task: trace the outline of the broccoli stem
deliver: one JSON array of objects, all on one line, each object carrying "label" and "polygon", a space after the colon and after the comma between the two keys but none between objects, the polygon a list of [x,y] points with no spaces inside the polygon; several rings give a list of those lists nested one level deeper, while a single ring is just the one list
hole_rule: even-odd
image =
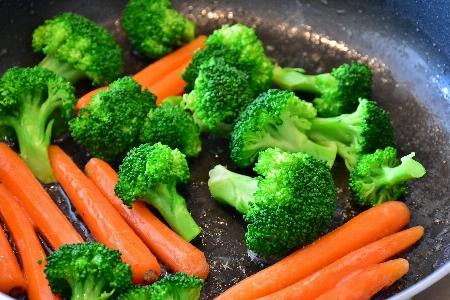
[{"label": "broccoli stem", "polygon": [[110,298],[114,291],[113,289],[109,292],[102,292],[107,283],[101,278],[88,274],[83,281],[77,281],[72,287],[72,294],[71,299],[73,300],[77,299],[78,300],[104,300]]},{"label": "broccoli stem", "polygon": [[69,83],[73,84],[77,82],[82,79],[88,78],[85,72],[81,71],[77,69],[70,63],[61,61],[57,59],[51,55],[47,55],[38,65],[39,67],[47,69],[51,71],[60,76],[64,77]]},{"label": "broccoli stem", "polygon": [[[274,66],[272,71],[273,79],[274,83],[278,85],[282,89],[290,91],[297,91],[308,92],[314,94],[321,94],[321,90],[328,88],[332,88],[336,86],[337,80],[330,73],[326,73],[317,75],[309,75],[303,74],[304,70],[300,68],[283,68],[279,66]],[[317,78],[320,78],[321,83],[320,87],[317,83]]]},{"label": "broccoli stem", "polygon": [[208,185],[211,193],[214,198],[221,203],[229,205],[233,207],[242,214],[247,214],[248,210],[248,203],[254,199],[253,195],[258,188],[258,180],[249,176],[243,175],[230,171],[221,165],[216,165],[209,173],[209,178]]},{"label": "broccoli stem", "polygon": [[201,228],[197,224],[189,212],[187,208],[185,199],[180,195],[178,193],[176,189],[176,182],[169,184],[160,184],[153,189],[148,189],[145,199],[141,199],[153,205],[160,213],[174,231],[187,241],[191,241],[195,237],[201,232]]},{"label": "broccoli stem", "polygon": [[418,178],[422,177],[426,172],[424,167],[420,163],[416,161],[412,158],[416,153],[412,153],[402,158],[401,159],[401,164],[393,168],[389,167],[383,167],[384,174],[373,179],[373,185],[377,188],[381,186],[389,185],[393,185],[405,182],[411,179]]}]

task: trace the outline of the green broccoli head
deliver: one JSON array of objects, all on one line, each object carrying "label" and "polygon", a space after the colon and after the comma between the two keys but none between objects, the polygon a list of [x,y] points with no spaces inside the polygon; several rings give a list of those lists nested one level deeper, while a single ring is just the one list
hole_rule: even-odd
[{"label": "green broccoli head", "polygon": [[186,184],[190,178],[190,171],[185,156],[177,149],[173,149],[159,142],[155,144],[142,144],[130,150],[125,157],[119,167],[118,177],[118,181],[115,187],[115,192],[117,196],[123,200],[124,204],[130,206],[137,198],[148,203],[156,208],[167,222],[171,228],[187,241],[189,241],[199,234],[201,230],[188,211],[185,199],[177,192],[176,187],[179,184]]},{"label": "green broccoli head", "polygon": [[378,149],[372,154],[367,154],[362,156],[350,176],[350,181],[349,185],[355,200],[359,205],[366,207],[372,207],[383,203],[387,201],[396,200],[407,193],[407,187],[406,182],[409,180],[422,177],[426,171],[424,167],[418,162],[413,159],[415,154],[414,152],[398,160],[397,155],[397,150],[393,147],[387,147],[383,149]]},{"label": "green broccoli head", "polygon": [[195,24],[191,21],[185,18],[174,9],[169,1],[165,0],[130,0],[125,7],[122,19],[122,25],[135,50],[144,55],[152,59],[158,59],[172,52],[176,47],[184,45],[195,38],[196,28]]},{"label": "green broccoli head", "polygon": [[255,97],[260,93],[270,88],[272,79],[272,74],[273,62],[266,56],[262,43],[258,38],[254,29],[241,24],[230,25],[226,24],[214,31],[205,42],[206,48],[197,51],[187,69],[183,72],[182,77],[186,80],[187,84],[185,88],[188,93],[193,90],[200,70],[200,66],[206,61],[212,58],[222,58],[228,64],[232,65],[246,73],[249,77],[249,81]]},{"label": "green broccoli head", "polygon": [[169,299],[178,300],[198,300],[200,296],[200,292],[204,284],[204,280],[196,276],[178,272],[179,273],[168,274],[162,279],[151,285],[141,286],[135,286],[131,289],[117,298],[117,300],[141,300],[145,299],[160,300],[165,300]]},{"label": "green broccoli head", "polygon": [[359,158],[363,155],[372,153],[377,149],[395,145],[396,140],[392,125],[390,121],[390,114],[378,106],[377,102],[360,98],[358,107],[355,112],[334,117],[324,118],[317,117],[311,121],[311,127],[307,134],[310,139],[318,143],[334,143],[337,147],[337,152],[344,160],[349,171],[353,171]]},{"label": "green broccoli head", "polygon": [[108,84],[117,78],[123,73],[124,67],[124,63],[122,57],[122,51],[112,35],[104,28],[80,15],[68,12],[58,15],[51,19],[47,20],[33,32],[32,39],[32,45],[35,52],[42,51],[46,56],[39,64],[40,67],[46,68],[51,70],[57,74],[66,78],[72,85],[82,79],[88,78],[92,81],[94,85],[103,86]]},{"label": "green broccoli head", "polygon": [[76,244],[66,244],[61,246],[47,257],[47,263],[44,270],[45,274],[53,293],[57,294],[67,299],[105,299],[112,298],[122,293],[132,286],[132,273],[130,265],[122,261],[120,251],[111,248],[107,248],[105,245],[95,242],[87,242]]},{"label": "green broccoli head", "polygon": [[69,128],[75,141],[81,145],[85,146],[92,156],[97,157],[109,162],[114,161],[124,156],[130,149],[138,144],[140,130],[144,124],[146,115],[149,110],[156,107],[156,96],[147,90],[141,90],[141,85],[130,77],[126,76],[113,82],[108,89],[100,91],[92,96],[92,101],[84,108],[80,109],[78,116],[72,119],[69,123]]},{"label": "green broccoli head", "polygon": [[63,77],[59,76],[48,70],[37,67],[29,68],[23,68],[13,67],[5,72],[0,79],[0,125],[1,139],[17,139],[19,145],[21,158],[25,161],[35,176],[43,183],[51,183],[56,182],[48,157],[48,147],[52,141],[52,137],[65,132],[68,127],[67,123],[72,117],[77,100],[74,94],[74,88]]},{"label": "green broccoli head", "polygon": [[337,193],[331,172],[325,161],[317,159],[310,155],[303,152],[289,153],[276,148],[270,148],[260,153],[254,169],[259,175],[255,178],[235,173],[219,165],[210,171],[208,185],[213,197],[220,202],[233,206],[240,212],[244,214],[244,220],[249,223],[246,235],[246,242],[250,250],[264,256],[270,256],[283,257],[292,251],[317,239],[329,225],[334,215],[336,197]]},{"label": "green broccoli head", "polygon": [[239,167],[249,167],[253,164],[257,157],[259,152],[269,148],[279,148],[286,151],[297,152],[303,151],[320,159],[325,159],[330,167],[333,165],[336,155],[336,145],[326,146],[317,144],[310,140],[306,134],[311,126],[311,120],[316,117],[316,110],[311,103],[301,100],[292,92],[275,89],[271,89],[266,92],[262,93],[252,102],[247,107],[237,120],[232,131],[230,145],[232,161]]},{"label": "green broccoli head", "polygon": [[194,120],[199,126],[201,132],[208,131],[212,134],[225,135],[232,131],[229,125],[227,130],[225,124],[231,125],[239,115],[254,98],[253,93],[249,84],[249,78],[246,73],[231,65],[221,58],[213,58],[203,63],[200,68],[195,84],[194,89],[190,93],[184,94],[180,105],[193,113]]},{"label": "green broccoli head", "polygon": [[275,66],[273,70],[273,81],[282,88],[291,91],[312,93],[318,95],[313,101],[319,116],[324,117],[331,117],[354,112],[358,105],[358,98],[370,98],[372,91],[372,73],[370,67],[365,64],[358,64],[354,61],[349,64],[343,64],[337,68],[334,68],[330,73],[326,73],[315,75],[308,75],[304,74],[304,70],[299,68],[283,68],[279,66]]},{"label": "green broccoli head", "polygon": [[159,142],[173,148],[177,148],[188,157],[197,157],[202,149],[202,142],[200,138],[200,130],[197,124],[194,120],[191,114],[178,105],[172,105],[165,100],[157,107],[150,110],[140,131],[139,139],[140,143],[148,143],[153,144]]}]

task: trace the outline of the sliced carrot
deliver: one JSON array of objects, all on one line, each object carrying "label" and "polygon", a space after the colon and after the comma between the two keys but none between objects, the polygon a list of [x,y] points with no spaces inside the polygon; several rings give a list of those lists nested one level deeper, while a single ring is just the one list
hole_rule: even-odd
[{"label": "sliced carrot", "polygon": [[[140,84],[141,84],[143,89],[146,88],[153,92],[150,88],[151,87],[155,88],[155,84],[176,69],[179,69],[180,65],[184,64],[190,61],[195,51],[206,46],[204,42],[208,37],[204,35],[200,35],[189,43],[179,48],[173,52],[154,62],[149,65],[131,77],[134,79]],[[106,87],[101,87],[90,92],[79,98],[78,102],[75,107],[75,113],[77,113],[79,109],[84,107],[91,101],[91,97],[99,91],[108,88]],[[179,86],[181,77],[179,76],[172,76],[165,79],[171,78],[175,80],[174,82],[175,86]],[[176,92],[180,93],[180,88]]]},{"label": "sliced carrot", "polygon": [[173,96],[182,95],[184,92],[184,87],[186,82],[181,76],[181,74],[186,68],[190,63],[189,60],[178,67],[161,79],[161,80],[149,87],[150,91],[158,97],[156,103],[159,104],[168,96]]},{"label": "sliced carrot", "polygon": [[409,264],[407,260],[400,258],[375,265],[367,268],[340,283],[337,287],[315,299],[318,300],[370,300],[376,293],[389,286],[399,279],[409,271]]},{"label": "sliced carrot", "polygon": [[0,231],[0,292],[7,294],[15,298],[17,298],[22,295],[26,292],[27,287],[22,271],[5,233],[1,228]]},{"label": "sliced carrot", "polygon": [[93,182],[138,235],[156,256],[170,269],[174,272],[183,272],[192,275],[196,275],[203,279],[207,277],[209,270],[209,266],[202,251],[183,239],[157,218],[146,206],[143,202],[138,201],[133,203],[131,209],[124,205],[122,200],[115,195],[114,188],[117,182],[118,178],[117,172],[106,162],[97,158],[91,158],[85,166],[85,171],[87,175]]},{"label": "sliced carrot", "polygon": [[7,226],[8,231],[11,235],[14,243],[16,245],[27,283],[27,289],[28,299],[33,300],[49,300],[62,299],[52,293],[44,273],[45,263],[38,263],[43,259],[45,259],[46,255],[34,230],[34,228],[28,217],[16,199],[4,185],[0,183],[0,216]]},{"label": "sliced carrot", "polygon": [[11,192],[15,196],[35,225],[38,231],[54,250],[63,244],[83,242],[83,239],[66,217],[61,211],[43,187],[16,152],[13,151],[9,146],[4,143],[0,143],[0,180]]},{"label": "sliced carrot", "polygon": [[309,245],[297,251],[276,263],[244,279],[214,299],[238,299],[242,300],[249,299],[253,299],[265,296],[287,287],[319,270],[329,264],[353,251],[388,235],[398,231],[406,225],[410,219],[410,212],[407,206],[403,203],[399,201],[389,201],[382,204],[366,210],[335,230],[325,235]]},{"label": "sliced carrot", "polygon": [[61,148],[55,145],[49,146],[49,158],[56,177],[58,181],[64,190],[89,229],[95,239],[99,242],[104,244],[108,247],[119,250],[122,254],[123,260],[131,265],[131,269],[133,273],[133,283],[143,284],[155,282],[160,273],[160,266],[155,257],[144,243],[135,233],[93,183]]},{"label": "sliced carrot", "polygon": [[383,262],[411,246],[422,237],[425,229],[421,226],[417,226],[390,235],[367,245],[348,254],[302,280],[288,287],[264,297],[258,298],[258,300],[281,299],[286,300],[293,299],[312,300],[333,289],[341,280],[358,272],[367,267]]}]

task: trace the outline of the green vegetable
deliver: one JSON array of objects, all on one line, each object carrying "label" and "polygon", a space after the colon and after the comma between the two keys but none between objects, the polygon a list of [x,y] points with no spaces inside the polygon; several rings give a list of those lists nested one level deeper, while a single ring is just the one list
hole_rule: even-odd
[{"label": "green vegetable", "polygon": [[75,141],[81,145],[85,146],[92,156],[111,162],[123,157],[131,148],[137,145],[141,128],[144,124],[146,116],[149,110],[156,107],[156,96],[147,90],[141,90],[141,85],[130,77],[126,76],[113,82],[108,89],[100,91],[92,96],[92,101],[84,108],[80,109],[78,116],[73,119],[69,122],[69,128]]},{"label": "green vegetable", "polygon": [[221,135],[227,135],[231,130],[231,125],[237,117],[254,98],[249,83],[249,77],[242,71],[231,65],[226,63],[223,59],[211,59],[206,61],[200,66],[198,76],[195,82],[194,89],[189,93],[184,94],[180,105],[185,109],[193,113],[194,120],[199,126],[201,132],[207,131],[212,134]]},{"label": "green vegetable", "polygon": [[241,24],[230,25],[226,24],[216,30],[205,40],[206,48],[198,51],[195,53],[191,62],[187,69],[183,72],[182,77],[186,80],[187,84],[185,89],[188,93],[193,90],[201,65],[212,58],[215,59],[222,59],[228,64],[232,65],[244,72],[249,76],[249,81],[255,97],[260,93],[270,88],[272,79],[272,73],[273,63],[265,54],[262,43],[258,38],[254,29]]},{"label": "green vegetable", "polygon": [[289,153],[272,147],[260,153],[254,169],[259,175],[255,178],[230,171],[220,164],[210,171],[208,184],[211,194],[217,201],[235,207],[240,213],[244,214],[244,220],[249,223],[246,235],[246,242],[249,249],[260,255],[283,257],[292,251],[317,239],[330,224],[335,209],[336,191],[332,175],[330,169],[325,162],[303,152]]},{"label": "green vegetable", "polygon": [[391,146],[386,148],[377,150],[372,154],[367,154],[362,156],[350,176],[350,187],[356,202],[362,206],[375,206],[390,200],[396,200],[407,193],[407,187],[406,182],[409,180],[422,177],[426,172],[425,168],[418,162],[413,159],[415,152],[401,158],[399,162],[397,158],[397,150]]},{"label": "green vegetable", "polygon": [[119,167],[118,177],[118,181],[115,187],[115,192],[117,196],[123,200],[124,204],[130,206],[137,198],[148,203],[156,208],[167,222],[171,228],[187,241],[191,240],[202,231],[188,211],[185,199],[177,192],[176,187],[179,184],[186,184],[190,178],[190,173],[187,162],[184,155],[177,149],[172,149],[168,146],[159,142],[155,144],[143,144],[130,150]]},{"label": "green vegetable", "polygon": [[52,137],[64,133],[67,129],[67,123],[73,115],[74,107],[77,100],[74,94],[74,88],[62,77],[56,75],[51,71],[37,67],[29,68],[23,68],[13,67],[5,72],[0,79],[0,139],[17,139],[20,150],[20,155],[37,178],[43,183],[55,183],[56,179],[53,173],[48,156],[48,148],[52,141]]},{"label": "green vegetable", "polygon": [[330,167],[333,165],[336,155],[336,147],[333,143],[329,146],[321,145],[310,140],[305,133],[310,129],[312,120],[316,117],[316,111],[312,104],[298,98],[293,92],[272,89],[260,94],[254,101],[250,103],[242,114],[238,117],[231,135],[230,147],[231,151],[231,157],[235,164],[240,167],[249,167],[253,164],[257,157],[259,152],[266,149],[275,147],[286,151],[297,152],[303,151],[319,159],[325,160]]},{"label": "green vegetable", "polygon": [[35,52],[42,51],[46,56],[39,64],[40,67],[48,69],[65,78],[73,84],[82,79],[91,79],[94,85],[103,86],[108,84],[117,78],[123,73],[124,67],[124,63],[122,57],[122,51],[111,34],[104,28],[82,16],[74,13],[67,12],[47,20],[33,32],[32,39],[32,45]]},{"label": "green vegetable", "polygon": [[132,274],[130,265],[122,261],[120,251],[114,249],[108,248],[104,245],[96,242],[87,242],[76,244],[66,244],[61,246],[47,257],[47,263],[44,270],[53,293],[61,296],[67,299],[74,299],[96,300],[113,298],[122,293],[132,286]]},{"label": "green vegetable", "polygon": [[135,50],[144,55],[152,59],[158,59],[172,52],[174,49],[187,43],[195,38],[196,26],[193,22],[185,18],[172,8],[171,2],[164,0],[130,0],[125,7],[122,19],[122,25]]},{"label": "green vegetable", "polygon": [[303,69],[295,68],[283,68],[277,65],[273,69],[273,82],[283,89],[298,92],[309,92],[317,95],[313,102],[318,112],[318,116],[327,117],[337,116],[346,113],[350,113],[354,112],[358,105],[358,98],[370,98],[372,91],[372,75],[370,67],[365,64],[358,64],[353,62],[350,64],[343,64],[337,68],[335,68],[329,73],[314,75],[305,75]]},{"label": "green vegetable", "polygon": [[372,153],[378,149],[382,149],[389,146],[395,146],[395,135],[390,120],[390,114],[378,106],[376,102],[365,99],[359,99],[359,104],[355,112],[334,117],[322,118],[318,117],[311,120],[311,125],[310,130],[306,133],[310,139],[318,143],[335,144],[337,147],[337,152],[344,160],[348,170],[353,171],[359,158],[363,155]]},{"label": "green vegetable", "polygon": [[162,279],[151,285],[143,286],[136,286],[129,291],[119,296],[116,300],[195,300],[199,299],[201,290],[204,284],[204,280],[196,276],[179,272],[177,273],[169,274]]}]

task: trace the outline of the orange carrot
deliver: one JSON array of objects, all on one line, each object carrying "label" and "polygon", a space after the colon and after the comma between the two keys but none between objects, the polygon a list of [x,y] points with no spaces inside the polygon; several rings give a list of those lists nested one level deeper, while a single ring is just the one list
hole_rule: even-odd
[{"label": "orange carrot", "polygon": [[161,80],[149,87],[150,91],[158,97],[156,103],[159,104],[168,96],[175,96],[180,95],[184,93],[184,87],[186,82],[181,76],[181,74],[186,68],[189,65],[190,61],[184,63],[175,69],[170,73],[161,79]]},{"label": "orange carrot", "polygon": [[423,226],[417,226],[390,235],[354,251],[298,282],[284,289],[264,297],[258,298],[258,300],[281,299],[285,300],[294,299],[310,300],[315,299],[321,295],[335,288],[339,281],[368,267],[383,262],[411,246],[422,237],[424,230]]},{"label": "orange carrot", "polygon": [[183,272],[192,275],[196,275],[203,279],[207,277],[209,271],[209,267],[203,252],[198,249],[178,235],[156,217],[143,202],[138,201],[133,203],[131,209],[124,205],[122,200],[115,195],[114,188],[117,182],[118,178],[117,172],[106,162],[97,158],[91,158],[85,166],[85,171],[88,176],[137,234],[157,257],[169,268],[175,272]]},{"label": "orange carrot", "polygon": [[[151,91],[150,87],[154,87],[156,83],[176,69],[179,69],[180,65],[184,64],[190,61],[195,51],[200,48],[204,48],[206,46],[204,42],[208,37],[204,35],[201,35],[190,42],[164,57],[152,63],[131,77],[141,85],[143,89],[147,88]],[[79,109],[86,106],[91,101],[91,97],[99,91],[108,87],[101,87],[90,92],[79,98],[78,102],[75,107],[75,112],[77,113]],[[180,72],[177,76],[168,77],[166,80],[169,78],[174,79],[175,87],[180,84]],[[174,91],[179,93],[180,89]],[[184,71],[184,68],[180,69]]]},{"label": "orange carrot", "polygon": [[46,255],[34,230],[34,228],[28,217],[16,199],[4,185],[0,183],[0,216],[5,223],[17,248],[27,284],[28,299],[33,300],[49,300],[62,299],[52,293],[44,273],[45,263],[38,263],[46,257]]},{"label": "orange carrot", "polygon": [[216,300],[231,299],[253,299],[268,295],[289,286],[353,251],[388,235],[398,231],[406,225],[410,219],[410,213],[408,207],[403,203],[399,201],[390,201],[369,209],[363,212],[335,230],[325,235],[309,245],[297,251],[285,258],[263,270],[248,277],[235,285],[217,297]]},{"label": "orange carrot", "polygon": [[18,262],[5,233],[1,228],[0,231],[0,292],[7,294],[15,298],[17,298],[26,292],[27,287],[22,271]]},{"label": "orange carrot", "polygon": [[63,244],[83,242],[83,239],[68,220],[29,169],[20,157],[9,146],[4,143],[0,143],[0,180],[11,192],[15,196],[35,225],[40,233],[53,249],[56,249]]},{"label": "orange carrot", "polygon": [[91,232],[94,238],[99,242],[104,244],[108,247],[119,250],[122,254],[122,259],[130,265],[133,273],[133,282],[141,284],[150,283],[156,280],[160,273],[160,266],[155,257],[139,237],[135,233],[93,183],[78,167],[66,153],[56,145],[49,146],[49,157],[55,176]]},{"label": "orange carrot", "polygon": [[318,300],[370,300],[373,295],[385,288],[393,284],[397,280],[407,273],[409,269],[409,264],[407,260],[400,258],[375,265],[367,268],[340,283],[337,287],[315,299]]}]

